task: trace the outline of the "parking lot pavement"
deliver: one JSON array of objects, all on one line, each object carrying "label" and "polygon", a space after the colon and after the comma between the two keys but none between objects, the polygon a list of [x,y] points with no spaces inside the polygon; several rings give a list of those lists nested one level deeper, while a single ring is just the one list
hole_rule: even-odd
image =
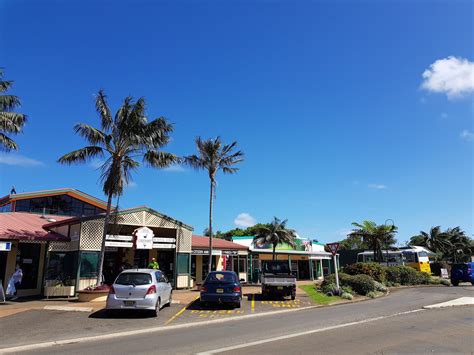
[{"label": "parking lot pavement", "polygon": [[262,313],[285,309],[296,309],[315,305],[308,297],[301,295],[294,300],[280,298],[270,299],[264,299],[260,293],[245,293],[242,300],[240,308],[235,308],[224,304],[204,307],[198,299],[191,303],[186,307],[182,307],[174,316],[165,323],[165,325],[195,322],[206,320],[229,318],[245,315]]}]

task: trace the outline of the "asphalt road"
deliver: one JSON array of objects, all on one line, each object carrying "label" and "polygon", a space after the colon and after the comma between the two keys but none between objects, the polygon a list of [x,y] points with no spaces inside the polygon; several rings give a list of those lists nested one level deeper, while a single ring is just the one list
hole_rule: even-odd
[{"label": "asphalt road", "polygon": [[282,314],[261,316],[252,318],[236,318],[231,321],[217,323],[213,320],[206,325],[177,329],[170,328],[146,334],[137,334],[99,341],[89,341],[45,348],[35,348],[33,353],[71,353],[75,354],[90,353],[121,353],[190,354],[225,350],[229,353],[263,354],[268,353],[366,353],[470,353],[474,351],[473,341],[474,307],[460,307],[436,310],[419,310],[424,306],[467,296],[474,297],[474,287],[428,287],[399,290],[383,298],[352,304],[347,304],[330,307],[303,310]]}]

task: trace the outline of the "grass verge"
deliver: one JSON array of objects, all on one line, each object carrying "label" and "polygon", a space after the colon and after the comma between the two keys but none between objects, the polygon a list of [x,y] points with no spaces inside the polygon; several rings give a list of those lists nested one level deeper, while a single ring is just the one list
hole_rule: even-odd
[{"label": "grass verge", "polygon": [[337,296],[328,296],[320,292],[316,289],[315,285],[304,285],[299,287],[300,289],[304,290],[313,301],[318,304],[325,305],[329,304],[334,302],[343,300],[341,297]]}]

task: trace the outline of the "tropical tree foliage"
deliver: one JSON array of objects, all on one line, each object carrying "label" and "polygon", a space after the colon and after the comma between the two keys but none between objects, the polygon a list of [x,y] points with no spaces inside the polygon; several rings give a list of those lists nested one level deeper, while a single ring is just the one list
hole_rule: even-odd
[{"label": "tropical tree foliage", "polygon": [[397,227],[393,225],[378,225],[374,222],[365,220],[361,224],[354,222],[351,224],[355,227],[349,235],[350,238],[358,239],[367,245],[374,253],[374,261],[379,263],[382,259],[382,248],[388,248],[392,246],[396,243],[395,235],[397,232]]},{"label": "tropical tree foliage", "polygon": [[147,165],[157,168],[165,168],[180,160],[174,155],[160,150],[169,142],[173,127],[163,116],[148,122],[145,111],[146,107],[144,97],[135,101],[130,97],[126,97],[114,117],[108,105],[106,96],[102,90],[97,93],[95,105],[100,118],[100,129],[81,123],[74,126],[75,133],[86,139],[86,146],[66,154],[59,158],[58,163],[68,164],[83,163],[97,157],[105,160],[100,168],[100,180],[103,186],[103,191],[108,198],[104,226],[97,284],[101,284],[105,246],[105,238],[109,226],[112,198],[121,196],[125,187],[131,180],[132,173],[140,166],[139,158]]},{"label": "tropical tree foliage", "polygon": [[287,229],[286,226],[287,220],[282,221],[275,216],[274,219],[270,224],[266,225],[262,225],[257,228],[256,233],[254,237],[254,241],[255,245],[259,245],[270,244],[273,246],[273,261],[276,257],[276,247],[280,244],[289,244],[292,248],[296,246],[295,240],[297,236],[295,231],[291,229]]},{"label": "tropical tree foliage", "polygon": [[198,154],[184,157],[184,163],[197,170],[203,170],[207,171],[210,181],[209,223],[208,229],[209,239],[209,254],[208,271],[212,272],[212,247],[213,231],[212,227],[213,219],[213,201],[215,197],[216,179],[217,173],[221,171],[226,174],[235,174],[239,169],[235,166],[243,160],[244,155],[241,150],[234,152],[237,142],[226,145],[222,142],[220,137],[213,139],[203,140],[199,136],[195,141],[198,150]]},{"label": "tropical tree foliage", "polygon": [[412,245],[424,246],[437,254],[439,258],[455,262],[460,261],[468,261],[474,250],[473,246],[473,242],[460,227],[449,228],[444,231],[443,232],[440,226],[433,226],[429,232],[420,231],[418,235],[413,236],[410,240],[409,244]]},{"label": "tropical tree foliage", "polygon": [[13,134],[17,134],[21,132],[27,119],[27,116],[23,114],[15,112],[15,109],[21,106],[21,101],[17,96],[13,95],[3,94],[13,85],[13,81],[3,80],[3,69],[0,68],[0,146],[0,150],[7,151],[17,150],[19,145],[8,135]]}]

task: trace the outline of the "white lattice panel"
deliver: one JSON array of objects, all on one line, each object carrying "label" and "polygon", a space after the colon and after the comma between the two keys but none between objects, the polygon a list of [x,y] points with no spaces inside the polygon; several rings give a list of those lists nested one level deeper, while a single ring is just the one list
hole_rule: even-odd
[{"label": "white lattice panel", "polygon": [[192,246],[192,231],[179,227],[176,231],[176,246],[177,252],[191,252]]},{"label": "white lattice panel", "polygon": [[[137,212],[119,215],[117,218],[117,224],[130,225],[135,225],[142,226],[143,224],[143,216],[141,211]],[[111,225],[115,223],[115,217],[111,216],[110,221]]]},{"label": "white lattice panel", "polygon": [[167,228],[177,228],[177,225],[173,221],[154,215],[150,213],[147,213],[145,220],[145,225],[149,226]]},{"label": "white lattice panel", "polygon": [[50,242],[48,250],[48,252],[66,252],[70,250],[70,242],[58,242],[52,241],[54,242]]},{"label": "white lattice panel", "polygon": [[98,220],[94,220],[84,221],[81,226],[80,250],[100,251],[101,247],[101,243],[103,235],[103,230],[104,222],[102,218]]}]

